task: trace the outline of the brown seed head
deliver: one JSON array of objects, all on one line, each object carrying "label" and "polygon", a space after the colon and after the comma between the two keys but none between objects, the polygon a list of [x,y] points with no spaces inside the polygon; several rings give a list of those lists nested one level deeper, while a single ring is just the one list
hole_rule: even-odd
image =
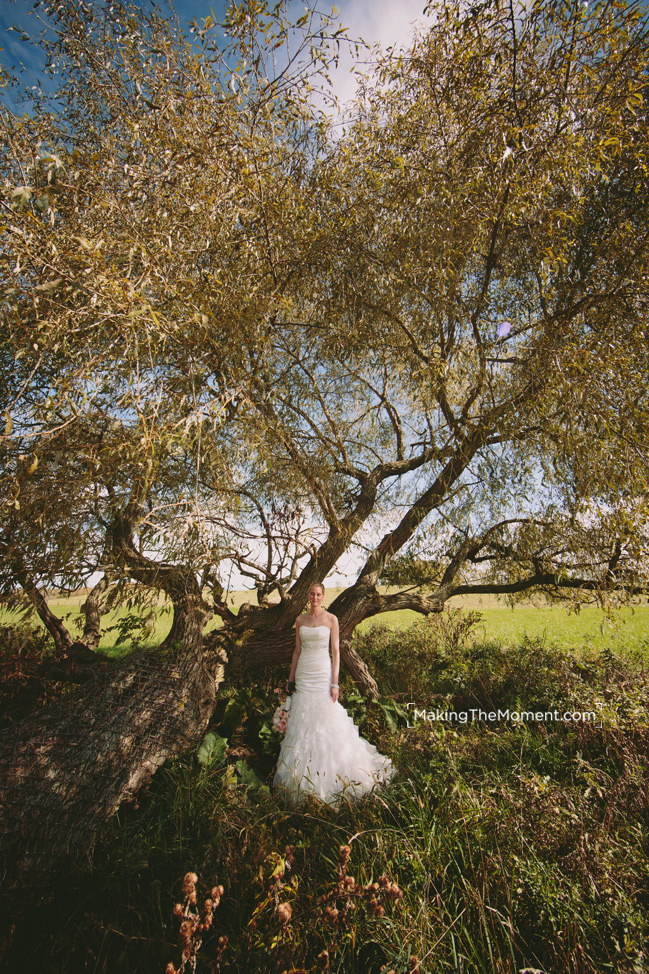
[{"label": "brown seed head", "polygon": [[290,922],[292,915],[292,907],[290,903],[280,903],[277,909],[278,914],[281,920],[284,924],[288,924]]},{"label": "brown seed head", "polygon": [[327,907],[324,912],[324,917],[326,922],[335,927],[338,923],[339,917],[339,912],[337,908],[333,907]]},{"label": "brown seed head", "polygon": [[183,895],[188,896],[191,892],[195,890],[197,878],[195,873],[187,873],[183,879],[182,888]]}]

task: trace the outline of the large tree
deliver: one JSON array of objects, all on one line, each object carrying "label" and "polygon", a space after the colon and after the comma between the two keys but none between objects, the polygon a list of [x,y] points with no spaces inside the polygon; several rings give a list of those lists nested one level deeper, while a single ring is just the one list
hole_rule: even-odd
[{"label": "large tree", "polygon": [[[190,39],[159,15],[114,4],[56,3],[43,43],[59,87],[30,94],[30,111],[22,117],[5,109],[3,260],[8,273],[3,302],[2,381],[8,404],[2,444],[6,501],[0,537],[0,580],[7,599],[25,592],[56,639],[58,656],[76,667],[81,646],[97,647],[101,599],[168,597],[175,614],[164,648],[169,695],[151,680],[140,708],[139,741],[156,728],[161,698],[184,712],[183,740],[199,733],[209,714],[215,679],[245,679],[260,666],[289,661],[295,622],[311,585],[343,567],[356,578],[331,604],[341,623],[343,661],[365,691],[377,686],[349,642],[359,621],[398,608],[437,613],[452,596],[480,592],[519,594],[541,589],[553,598],[625,600],[646,589],[647,270],[647,23],[636,4],[535,2],[521,15],[509,2],[438,4],[435,25],[406,50],[385,55],[363,82],[342,132],[314,105],[342,36],[327,20],[309,13],[295,26],[256,3],[231,7],[224,42],[212,22],[196,25]],[[98,814],[106,814],[179,744],[134,748],[132,705],[114,718],[122,755]],[[76,641],[46,605],[45,589],[80,585],[97,572],[102,581],[87,603],[86,640]],[[44,727],[23,728],[19,774],[11,779],[15,804],[64,754],[31,754],[26,742]],[[93,727],[115,703],[115,688],[133,680],[134,664],[93,687]],[[257,596],[235,614],[227,601],[232,570],[249,578]],[[177,662],[204,705],[186,712]],[[77,727],[87,699],[82,690],[61,720]],[[52,816],[67,802],[63,788],[50,795]],[[222,624],[204,637],[205,622],[214,614]]]}]

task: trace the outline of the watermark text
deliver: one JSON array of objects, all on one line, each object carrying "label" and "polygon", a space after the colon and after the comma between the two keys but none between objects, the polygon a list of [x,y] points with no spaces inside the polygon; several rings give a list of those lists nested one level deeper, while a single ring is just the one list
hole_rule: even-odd
[{"label": "watermark text", "polygon": [[409,718],[407,726],[411,727],[420,722],[434,723],[439,722],[466,724],[473,721],[491,723],[504,721],[518,723],[567,722],[585,722],[599,723],[600,717],[593,711],[561,710],[556,709],[546,710],[514,710],[510,709],[486,710],[479,708],[471,708],[463,710],[428,709],[410,701],[406,706]]}]

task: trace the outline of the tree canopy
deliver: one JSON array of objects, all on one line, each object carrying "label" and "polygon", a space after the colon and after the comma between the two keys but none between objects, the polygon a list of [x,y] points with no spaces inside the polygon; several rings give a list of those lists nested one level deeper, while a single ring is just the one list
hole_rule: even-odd
[{"label": "tree canopy", "polygon": [[[399,607],[434,613],[454,594],[543,592],[554,598],[616,600],[647,591],[648,249],[647,19],[640,3],[535,1],[519,12],[500,0],[437,3],[435,24],[403,50],[385,51],[364,78],[341,131],[322,101],[344,31],[313,9],[292,24],[283,5],[233,4],[221,27],[208,19],[187,32],[158,12],[122,3],[65,3],[46,5],[49,27],[37,41],[46,52],[51,83],[30,96],[26,115],[2,109],[2,387],[5,411],[0,581],[5,599],[25,593],[44,614],[43,591],[54,586],[74,589],[99,573],[115,598],[165,591],[176,608],[170,639],[196,642],[210,613],[221,617],[233,672],[289,653],[290,633],[311,585],[344,566],[355,578],[330,607],[340,619],[347,663],[359,680],[364,674],[347,643],[360,620]],[[234,615],[226,597],[232,571],[249,579],[257,598]]]}]

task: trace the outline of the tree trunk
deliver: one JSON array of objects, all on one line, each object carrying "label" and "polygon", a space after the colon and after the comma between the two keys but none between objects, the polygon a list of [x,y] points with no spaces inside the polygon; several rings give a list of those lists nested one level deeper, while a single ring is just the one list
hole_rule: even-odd
[{"label": "tree trunk", "polygon": [[103,606],[103,597],[108,587],[108,580],[104,575],[90,592],[81,608],[85,615],[83,638],[74,642],[70,645],[60,663],[55,663],[53,669],[53,677],[57,668],[62,665],[60,678],[70,680],[74,682],[85,682],[95,676],[98,668],[108,665],[104,656],[96,652],[101,639],[101,618]]},{"label": "tree trunk", "polygon": [[96,651],[99,645],[101,637],[101,619],[103,604],[103,597],[108,588],[108,579],[104,575],[90,591],[82,607],[85,617],[85,623],[82,643],[88,650]]},{"label": "tree trunk", "polygon": [[0,813],[0,869],[5,879],[5,889],[20,895],[50,887],[69,853],[88,850],[97,829],[126,800],[132,799],[143,783],[169,758],[196,742],[204,731],[215,705],[216,676],[205,667],[200,653],[190,646],[139,654],[66,697],[0,734],[0,791],[3,797]]},{"label": "tree trunk", "polygon": [[25,573],[19,580],[33,605],[36,612],[55,642],[55,655],[59,658],[66,656],[74,641],[63,622],[50,610],[44,595]]},{"label": "tree trunk", "polygon": [[[247,674],[267,667],[286,666],[287,675],[295,645],[295,628],[278,630],[256,629],[230,635],[222,630],[218,630],[207,637],[206,646],[213,647],[221,646],[224,639],[229,641],[228,655],[230,660],[227,670],[228,677],[237,680],[244,678]],[[352,628],[343,634],[342,629],[340,643],[341,665],[347,670],[358,688],[363,694],[376,698],[379,694],[377,685],[364,662],[351,646]]]},{"label": "tree trunk", "polygon": [[177,577],[167,583],[166,591],[172,602],[173,608],[173,618],[171,628],[162,646],[172,648],[178,645],[186,647],[193,647],[195,651],[200,651],[203,643],[203,631],[207,621],[211,616],[211,612],[203,600],[200,589],[194,575],[190,573],[179,573]]},{"label": "tree trunk", "polygon": [[341,663],[346,668],[360,692],[366,696],[376,699],[379,697],[379,689],[367,666],[358,654],[352,647],[349,641],[341,638],[340,645]]}]

